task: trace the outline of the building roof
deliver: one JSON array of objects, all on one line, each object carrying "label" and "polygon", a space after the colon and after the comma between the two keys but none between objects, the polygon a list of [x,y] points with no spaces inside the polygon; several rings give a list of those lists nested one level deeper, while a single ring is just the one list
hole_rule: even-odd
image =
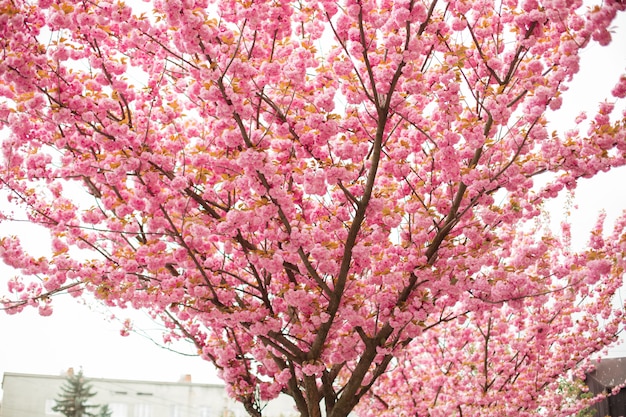
[{"label": "building roof", "polygon": [[591,378],[593,379],[606,388],[612,388],[617,386],[626,382],[626,358],[608,358],[606,359],[602,359],[595,362],[594,361],[595,369],[587,374],[587,378]]},{"label": "building roof", "polygon": [[[94,378],[87,376],[84,377],[91,382],[103,381],[108,382],[119,382],[135,384],[169,385],[179,386],[182,385],[191,385],[201,387],[225,388],[224,384],[216,384],[198,383],[192,382],[190,378],[186,375],[183,375],[180,381],[169,382],[167,381],[158,381],[136,380],[109,378]],[[21,377],[45,379],[65,380],[67,378],[67,374],[50,375],[40,374],[35,374],[12,372],[4,372],[2,382],[4,382],[5,377]]]}]

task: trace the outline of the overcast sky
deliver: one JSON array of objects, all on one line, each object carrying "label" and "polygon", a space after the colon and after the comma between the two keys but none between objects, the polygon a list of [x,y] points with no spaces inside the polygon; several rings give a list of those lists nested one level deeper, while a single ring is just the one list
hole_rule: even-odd
[{"label": "overcast sky", "polygon": [[[99,306],[80,305],[72,298],[61,299],[57,298],[54,303],[55,311],[51,317],[40,317],[33,309],[11,317],[0,312],[0,374],[7,372],[58,374],[69,367],[82,368],[88,377],[100,377],[172,381],[177,381],[183,374],[191,374],[194,382],[219,382],[211,366],[197,357],[187,357],[164,350],[145,337],[135,334],[125,337],[120,336],[121,322],[107,319],[112,313]],[[570,91],[565,95],[563,114],[569,114],[565,120],[572,120],[575,114],[572,110],[586,107],[591,112],[596,108],[595,104],[604,97],[602,93],[608,92],[616,82],[619,73],[626,70],[626,16],[622,16],[614,35],[615,42],[606,49],[596,45],[583,53],[582,72]],[[582,181],[577,191],[576,203],[579,207],[571,217],[575,242],[582,246],[600,210],[605,209],[611,223],[626,205],[626,170],[622,168],[591,180]],[[140,313],[128,311],[118,314],[122,319],[130,314],[144,329],[156,328]],[[556,223],[563,212],[565,199],[561,199],[548,207]],[[0,293],[6,292],[6,280],[14,273],[0,267]],[[613,350],[614,355],[626,355],[626,347]],[[26,233],[39,233],[21,224],[20,229]],[[7,232],[6,225],[0,225],[0,236]]]}]

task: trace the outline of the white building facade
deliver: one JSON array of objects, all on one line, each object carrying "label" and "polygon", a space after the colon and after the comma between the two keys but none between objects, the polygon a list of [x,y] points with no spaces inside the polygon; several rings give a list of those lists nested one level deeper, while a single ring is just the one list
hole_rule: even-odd
[{"label": "white building facade", "polygon": [[[85,378],[96,394],[90,401],[91,404],[103,405],[107,404],[113,413],[111,417],[243,417],[247,416],[243,406],[228,397],[223,385],[211,384],[197,384],[186,381],[180,382],[158,382],[92,378]],[[3,396],[0,417],[63,417],[60,413],[54,412],[52,408],[61,391],[61,387],[66,381],[66,375],[57,376],[13,373],[5,373],[2,382]],[[263,417],[298,417],[290,397],[282,396],[268,404],[263,411]]]}]

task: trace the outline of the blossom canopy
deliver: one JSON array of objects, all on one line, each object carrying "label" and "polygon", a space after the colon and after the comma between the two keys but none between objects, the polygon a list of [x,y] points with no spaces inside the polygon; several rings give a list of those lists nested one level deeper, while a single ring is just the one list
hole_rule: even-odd
[{"label": "blossom canopy", "polygon": [[[261,416],[263,402],[286,392],[302,417],[346,417],[360,402],[363,415],[535,415],[550,408],[550,415],[566,415],[577,407],[552,388],[577,364],[615,339],[623,324],[623,313],[610,302],[622,282],[626,241],[624,217],[607,233],[600,218],[587,249],[575,253],[569,245],[569,225],[558,235],[541,226],[542,203],[576,187],[577,180],[624,165],[626,153],[625,116],[614,109],[626,95],[626,75],[619,78],[595,115],[578,117],[566,132],[551,131],[547,115],[562,107],[562,94],[579,69],[579,52],[590,43],[609,44],[612,19],[626,9],[624,2],[611,0],[587,8],[578,0],[419,0],[263,1],[154,0],[149,6],[116,1],[0,0],[0,123],[8,133],[2,140],[0,187],[8,202],[1,221],[24,220],[46,227],[51,237],[49,256],[31,257],[15,235],[0,240],[0,257],[20,273],[9,281],[4,306],[11,313],[32,305],[50,315],[52,295],[66,291],[78,296],[86,291],[108,305],[147,310],[167,326],[166,340],[187,339],[218,369],[230,392],[254,416]],[[455,396],[468,377],[474,378],[473,392]]]}]

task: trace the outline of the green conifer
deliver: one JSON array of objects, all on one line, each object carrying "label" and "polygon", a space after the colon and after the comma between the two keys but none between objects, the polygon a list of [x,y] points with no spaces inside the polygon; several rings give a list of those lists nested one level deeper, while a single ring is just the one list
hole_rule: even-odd
[{"label": "green conifer", "polygon": [[92,390],[92,386],[86,382],[81,369],[77,374],[70,373],[65,383],[61,388],[61,392],[58,399],[55,399],[55,406],[52,407],[52,410],[60,413],[67,417],[96,417],[96,413],[89,411],[99,406],[88,404],[89,399],[96,395]]},{"label": "green conifer", "polygon": [[113,412],[109,407],[108,405],[103,405],[101,406],[97,417],[111,417]]}]

